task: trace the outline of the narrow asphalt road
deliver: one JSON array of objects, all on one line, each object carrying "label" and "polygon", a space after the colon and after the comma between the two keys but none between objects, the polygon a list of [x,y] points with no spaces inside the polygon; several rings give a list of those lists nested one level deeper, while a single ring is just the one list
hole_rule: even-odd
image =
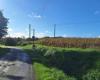
[{"label": "narrow asphalt road", "polygon": [[33,72],[32,67],[31,60],[28,55],[21,50],[20,49],[12,48],[11,47],[11,52],[4,56],[4,57],[0,59],[0,80],[34,80]]}]

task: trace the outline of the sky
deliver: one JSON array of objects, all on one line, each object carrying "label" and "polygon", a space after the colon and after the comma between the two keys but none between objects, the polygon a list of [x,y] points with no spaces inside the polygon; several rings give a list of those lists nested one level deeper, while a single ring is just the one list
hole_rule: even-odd
[{"label": "sky", "polygon": [[55,23],[56,25],[56,36],[71,37],[100,37],[100,0],[0,0],[0,10],[3,10],[4,16],[8,18],[9,18],[8,31],[8,36],[15,37],[21,37],[23,36],[28,37],[28,27],[30,23],[31,25],[33,30],[33,28],[35,29],[35,33],[36,37],[53,36],[53,31]]}]

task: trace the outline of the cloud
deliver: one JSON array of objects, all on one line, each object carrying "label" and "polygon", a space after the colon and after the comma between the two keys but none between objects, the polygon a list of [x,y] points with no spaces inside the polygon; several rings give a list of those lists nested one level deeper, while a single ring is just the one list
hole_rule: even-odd
[{"label": "cloud", "polygon": [[99,12],[98,10],[94,12],[95,15],[100,14],[100,10]]},{"label": "cloud", "polygon": [[[29,36],[29,32],[28,27],[27,29],[26,27],[24,32],[17,32],[13,29],[12,28],[8,28],[8,33],[7,37],[23,37],[24,36],[26,38],[30,37]],[[51,33],[51,32],[47,30],[43,32],[37,32],[36,30],[35,35],[35,36],[39,38],[45,37],[50,35]]]},{"label": "cloud", "polygon": [[32,13],[28,15],[28,17],[37,19],[41,19],[43,17],[41,15],[33,12]]},{"label": "cloud", "polygon": [[15,30],[11,28],[8,28],[8,35],[5,37],[23,37],[23,36],[27,38],[28,36],[27,32],[26,31],[24,32],[15,32]]},{"label": "cloud", "polygon": [[[25,36],[23,37],[28,38],[28,34],[23,32],[10,32],[8,36],[7,34],[7,37],[22,37]],[[46,36],[47,34],[44,32],[45,33],[41,32],[36,32],[35,35],[36,37],[41,38]]]},{"label": "cloud", "polygon": [[25,33],[19,32],[15,32],[13,33],[8,33],[10,34],[6,36],[9,37],[24,37],[22,36],[27,37],[28,37]]},{"label": "cloud", "polygon": [[40,19],[42,17],[39,15],[35,15],[32,17]]},{"label": "cloud", "polygon": [[52,33],[47,30],[43,32],[36,32],[35,35],[36,37],[40,38],[48,36]]},{"label": "cloud", "polygon": [[45,33],[39,32],[41,33],[37,32],[36,32],[35,36],[39,38],[45,37],[47,35]]},{"label": "cloud", "polygon": [[64,38],[69,37],[74,37],[76,35],[69,35],[63,34],[62,37],[66,37]]},{"label": "cloud", "polygon": [[62,37],[68,37],[65,33]]},{"label": "cloud", "polygon": [[27,33],[25,32],[15,32],[15,30],[13,28],[9,27],[8,28],[8,35],[5,37],[23,37],[23,36],[27,37]]},{"label": "cloud", "polygon": [[8,32],[12,32],[14,30],[12,28],[8,28]]},{"label": "cloud", "polygon": [[45,32],[46,34],[50,34],[51,32],[50,33],[47,29]]},{"label": "cloud", "polygon": [[16,33],[14,33],[14,37],[21,37],[25,35],[24,33],[18,32]]},{"label": "cloud", "polygon": [[96,37],[99,38],[100,38],[100,36]]}]

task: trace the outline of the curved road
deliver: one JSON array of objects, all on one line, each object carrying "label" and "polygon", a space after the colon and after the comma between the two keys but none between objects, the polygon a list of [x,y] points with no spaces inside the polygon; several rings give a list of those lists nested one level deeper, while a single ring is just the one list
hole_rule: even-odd
[{"label": "curved road", "polygon": [[34,80],[33,72],[32,67],[31,61],[28,55],[21,50],[20,49],[12,48],[11,49],[10,53],[9,53],[2,58],[0,60],[0,80]]}]

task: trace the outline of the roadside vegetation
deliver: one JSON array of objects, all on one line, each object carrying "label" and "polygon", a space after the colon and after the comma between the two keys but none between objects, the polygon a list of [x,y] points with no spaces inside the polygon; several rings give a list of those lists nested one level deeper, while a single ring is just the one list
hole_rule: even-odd
[{"label": "roadside vegetation", "polygon": [[100,80],[100,50],[98,49],[92,49],[88,48],[84,49],[80,48],[65,48],[55,47],[39,45],[36,45],[36,47],[32,49],[32,45],[25,45],[27,46],[22,46],[23,49],[28,53],[29,53],[30,57],[31,57],[33,62],[33,66],[35,69],[36,76],[37,80]]},{"label": "roadside vegetation", "polygon": [[76,79],[68,76],[64,74],[65,73],[61,70],[59,70],[55,68],[50,68],[46,66],[41,63],[34,63],[34,65],[33,65],[35,69],[36,75],[36,80],[76,80]]},{"label": "roadside vegetation", "polygon": [[[83,39],[79,38],[74,40],[74,38],[70,39],[72,38],[65,39],[67,38],[46,38],[37,40],[33,43],[35,43],[35,47],[32,48],[32,44],[33,44],[32,40],[28,39],[14,38],[6,38],[3,40],[3,44],[11,46],[16,46],[23,48],[23,50],[27,52],[30,56],[32,60],[34,69],[35,71],[36,80],[100,80],[100,52],[99,47],[100,49],[99,43],[100,39]],[[2,50],[2,49],[0,50],[5,51],[7,50]]]},{"label": "roadside vegetation", "polygon": [[[35,71],[36,80],[100,80],[100,52],[99,47],[100,49],[99,43],[100,39],[84,39],[78,38],[74,40],[74,38],[70,39],[72,38],[65,39],[67,38],[46,38],[37,40],[33,43],[35,43],[35,47],[32,48],[32,44],[33,44],[32,40],[28,39],[14,38],[6,38],[1,41],[2,44],[10,46],[17,46],[23,48],[23,50],[27,52],[30,56],[32,60],[34,69]],[[8,50],[3,50],[3,48],[1,48],[0,52],[4,53]],[[5,52],[2,52],[3,51]]]}]

